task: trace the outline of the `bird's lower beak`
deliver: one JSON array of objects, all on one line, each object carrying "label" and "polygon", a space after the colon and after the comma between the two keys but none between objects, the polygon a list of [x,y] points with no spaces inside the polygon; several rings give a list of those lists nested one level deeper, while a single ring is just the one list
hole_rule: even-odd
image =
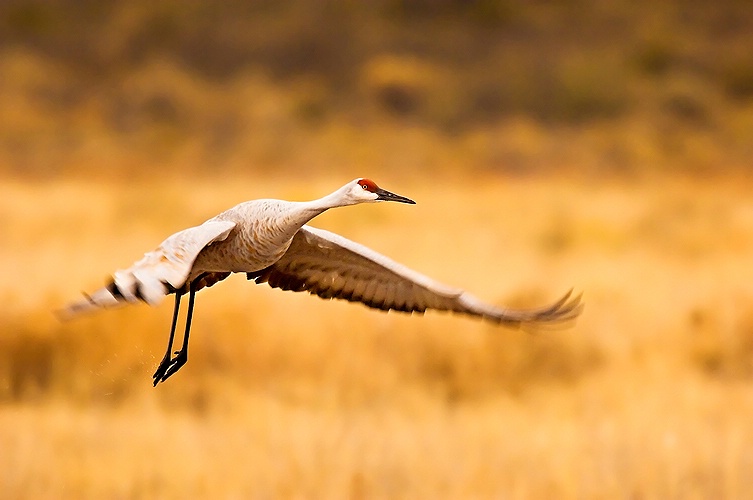
[{"label": "bird's lower beak", "polygon": [[391,201],[404,203],[411,204],[415,204],[415,201],[405,197],[395,194],[383,189],[379,188],[376,192],[378,196],[376,201]]}]

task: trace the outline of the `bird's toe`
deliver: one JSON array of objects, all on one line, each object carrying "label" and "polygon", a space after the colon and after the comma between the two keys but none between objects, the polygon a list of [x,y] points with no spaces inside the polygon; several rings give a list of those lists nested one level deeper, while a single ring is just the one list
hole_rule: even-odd
[{"label": "bird's toe", "polygon": [[186,364],[187,360],[187,354],[183,351],[176,351],[176,357],[172,359],[169,365],[164,373],[159,380],[159,382],[164,382]]}]

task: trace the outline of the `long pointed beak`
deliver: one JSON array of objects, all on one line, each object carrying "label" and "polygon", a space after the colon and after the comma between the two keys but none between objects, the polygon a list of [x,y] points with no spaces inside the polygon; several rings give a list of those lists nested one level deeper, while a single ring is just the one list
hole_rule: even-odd
[{"label": "long pointed beak", "polygon": [[376,201],[391,201],[404,203],[411,204],[415,204],[416,202],[406,197],[401,196],[390,192],[379,187],[376,192],[378,196]]}]

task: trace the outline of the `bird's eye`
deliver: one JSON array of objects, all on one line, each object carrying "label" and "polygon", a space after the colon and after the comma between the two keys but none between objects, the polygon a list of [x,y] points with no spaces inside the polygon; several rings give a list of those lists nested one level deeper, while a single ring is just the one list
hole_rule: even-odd
[{"label": "bird's eye", "polygon": [[363,189],[364,190],[368,190],[368,186],[364,184],[365,185],[361,185],[361,186]]}]

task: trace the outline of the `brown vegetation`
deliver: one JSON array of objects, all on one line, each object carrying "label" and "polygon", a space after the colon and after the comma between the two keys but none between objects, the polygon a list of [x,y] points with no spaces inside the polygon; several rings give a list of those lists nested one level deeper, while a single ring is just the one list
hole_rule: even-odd
[{"label": "brown vegetation", "polygon": [[612,2],[430,1],[313,2],[309,0],[196,2],[125,0],[106,3],[75,0],[9,0],[0,5],[0,104],[5,119],[0,122],[0,171],[46,178],[75,175],[102,177],[131,176],[156,169],[174,172],[212,171],[225,173],[312,170],[357,164],[394,171],[425,168],[454,169],[457,164],[493,172],[581,172],[634,174],[649,171],[714,172],[749,166],[753,109],[752,12],[745,2]]},{"label": "brown vegetation", "polygon": [[[362,2],[253,1],[199,2],[13,0],[0,4],[0,456],[0,488],[3,498],[747,498],[753,461],[753,266],[753,184],[747,176],[753,154],[752,12],[746,2],[602,2],[386,1]],[[311,199],[357,176],[367,176],[418,201],[417,206],[362,206],[330,211],[314,222],[492,302],[523,307],[550,301],[571,286],[585,293],[586,312],[570,329],[524,333],[438,312],[413,317],[273,290],[235,277],[199,294],[189,364],[156,390],[150,377],[163,352],[172,306],[128,308],[60,324],[52,312],[175,232],[248,198]]]},{"label": "brown vegetation", "polygon": [[[753,294],[748,262],[753,244],[747,182],[710,185],[657,180],[654,185],[603,184],[577,185],[562,181],[488,179],[472,181],[402,184],[401,190],[420,201],[416,207],[365,206],[331,212],[316,222],[378,249],[418,269],[503,304],[534,305],[573,285],[586,291],[587,309],[575,328],[529,334],[439,313],[411,317],[254,286],[238,277],[200,294],[189,365],[165,385],[153,390],[149,377],[162,353],[171,307],[131,307],[60,325],[51,313],[81,288],[96,286],[108,271],[129,263],[169,232],[201,219],[244,197],[268,196],[295,197],[301,185],[249,178],[199,183],[175,182],[140,185],[8,183],[0,215],[13,237],[3,245],[3,334],[0,338],[1,481],[10,496],[113,496],[436,497],[539,497],[668,496],[744,497],[753,439],[749,302]],[[317,181],[308,198],[340,183],[333,178]],[[157,196],[163,202],[139,207]]]}]

